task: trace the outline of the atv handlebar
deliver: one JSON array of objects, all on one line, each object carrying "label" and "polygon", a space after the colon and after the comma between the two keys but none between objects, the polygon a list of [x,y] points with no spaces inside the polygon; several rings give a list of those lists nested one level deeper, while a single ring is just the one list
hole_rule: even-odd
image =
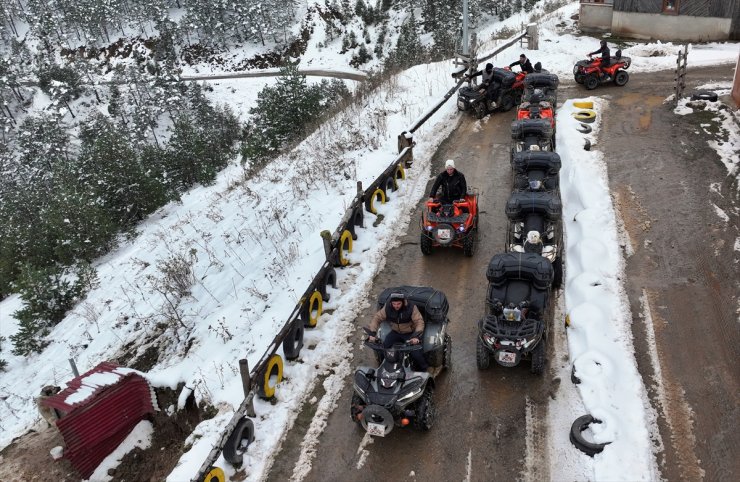
[{"label": "atv handlebar", "polygon": [[366,339],[363,341],[363,345],[376,351],[384,351],[390,349],[392,349],[403,352],[410,352],[418,350],[423,349],[423,345],[420,338],[419,340],[421,342],[417,344],[413,344],[408,341],[403,343],[396,343],[389,347],[388,348],[384,347],[382,343],[378,342],[371,342]]}]

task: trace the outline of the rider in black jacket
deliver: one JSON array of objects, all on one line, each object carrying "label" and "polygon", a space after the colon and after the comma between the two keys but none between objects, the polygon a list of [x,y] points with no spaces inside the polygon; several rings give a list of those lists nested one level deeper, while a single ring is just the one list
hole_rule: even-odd
[{"label": "rider in black jacket", "polygon": [[521,66],[520,67],[522,72],[532,73],[534,70],[530,61],[524,54],[521,54],[519,60],[510,64],[509,67],[512,68],[517,65]]},{"label": "rider in black jacket", "polygon": [[439,200],[443,204],[452,204],[453,201],[463,198],[467,192],[467,185],[464,175],[455,168],[454,160],[450,159],[445,162],[445,172],[440,173],[437,177],[432,187],[429,200],[430,202],[434,201],[434,197],[440,187],[443,189]]},{"label": "rider in black jacket", "polygon": [[589,56],[597,54],[601,54],[602,58],[601,65],[600,63],[600,68],[603,74],[606,75],[604,69],[610,65],[610,50],[605,40],[601,40],[599,49],[595,51],[588,54]]}]

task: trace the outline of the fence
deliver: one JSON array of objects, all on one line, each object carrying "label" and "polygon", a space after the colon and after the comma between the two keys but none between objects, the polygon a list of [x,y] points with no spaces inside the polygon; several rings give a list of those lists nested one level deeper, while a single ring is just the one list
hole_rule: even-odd
[{"label": "fence", "polygon": [[[255,395],[267,399],[273,398],[277,384],[282,378],[282,358],[277,352],[282,344],[286,358],[291,360],[298,357],[303,344],[304,329],[315,327],[322,313],[322,303],[329,300],[328,286],[336,287],[336,268],[349,265],[346,254],[352,251],[352,242],[357,239],[356,227],[364,227],[364,210],[375,214],[377,202],[383,204],[389,199],[387,193],[397,190],[399,181],[405,179],[406,171],[413,163],[414,133],[435,113],[441,108],[466,80],[463,76],[444,96],[405,131],[398,136],[398,155],[378,177],[364,189],[361,182],[357,182],[357,193],[333,232],[322,231],[326,260],[309,285],[283,327],[276,335],[255,367],[250,371],[246,359],[239,360],[245,397],[197,473],[191,480],[195,482],[203,481],[206,476],[213,477],[214,464],[222,451],[227,462],[238,468],[242,463],[242,455],[239,448],[244,440],[247,445],[254,439],[255,428],[249,417],[255,417],[253,402]],[[492,57],[526,36],[528,32],[523,32],[481,60]],[[460,77],[454,72],[453,77]]]}]

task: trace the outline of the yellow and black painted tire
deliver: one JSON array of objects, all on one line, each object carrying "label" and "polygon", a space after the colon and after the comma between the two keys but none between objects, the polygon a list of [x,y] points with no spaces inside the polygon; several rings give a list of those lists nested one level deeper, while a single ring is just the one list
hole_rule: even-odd
[{"label": "yellow and black painted tire", "polygon": [[594,123],[596,116],[596,112],[592,110],[587,109],[581,110],[573,113],[573,117],[577,120],[584,123]]},{"label": "yellow and black painted tire", "polygon": [[277,385],[282,381],[283,375],[283,358],[276,354],[273,354],[268,361],[260,379],[260,383],[257,388],[257,392],[260,397],[266,400],[268,400],[274,397]]},{"label": "yellow and black painted tire", "polygon": [[574,101],[573,104],[574,107],[580,109],[593,109],[595,104],[591,101]]},{"label": "yellow and black painted tire", "polygon": [[405,174],[405,170],[402,164],[399,163],[396,168],[394,174],[394,178],[397,180],[404,180],[406,179]]},{"label": "yellow and black painted tire", "polygon": [[208,472],[205,476],[203,480],[205,482],[225,482],[225,473],[221,468],[217,467],[211,467]]},{"label": "yellow and black painted tire", "polygon": [[378,199],[382,205],[386,203],[386,195],[384,191],[379,187],[374,191],[372,195],[369,199],[366,206],[368,211],[374,214],[377,214],[377,210],[375,207],[375,203]]},{"label": "yellow and black painted tire", "polygon": [[[322,314],[323,304],[323,298],[322,293],[318,290],[314,290],[310,296],[304,307],[302,318],[305,327],[313,328],[317,326],[318,320]],[[314,311],[316,311],[316,315],[314,317]]]},{"label": "yellow and black painted tire", "polygon": [[345,229],[342,233],[339,242],[338,246],[339,264],[342,266],[346,266],[349,264],[349,260],[345,256],[345,251],[348,253],[352,251],[353,238],[352,234],[349,230]]}]

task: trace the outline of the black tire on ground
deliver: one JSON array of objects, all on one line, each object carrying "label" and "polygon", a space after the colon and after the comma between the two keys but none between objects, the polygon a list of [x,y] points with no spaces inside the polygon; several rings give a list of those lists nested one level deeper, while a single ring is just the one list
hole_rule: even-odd
[{"label": "black tire on ground", "polygon": [[351,397],[350,412],[351,420],[361,427],[361,423],[357,416],[364,408],[364,402],[358,394],[353,392],[352,399]]},{"label": "black tire on ground", "polygon": [[254,425],[251,419],[243,417],[238,422],[234,430],[227,440],[223,447],[223,455],[225,460],[235,467],[240,467],[243,461],[243,455],[255,438],[255,434]]},{"label": "black tire on ground", "polygon": [[545,355],[546,339],[543,337],[537,344],[532,351],[531,356],[531,373],[536,375],[540,375],[544,372],[545,360],[546,356]]},{"label": "black tire on ground", "polygon": [[692,93],[691,100],[703,100],[712,102],[716,102],[718,100],[718,96],[716,92],[703,90]]},{"label": "black tire on ground", "polygon": [[599,80],[596,74],[588,74],[584,79],[584,84],[588,91],[589,90],[594,90],[599,84]]},{"label": "black tire on ground", "polygon": [[384,182],[385,189],[384,190],[386,193],[386,200],[387,202],[390,198],[389,193],[397,190],[397,186],[395,177],[389,176]]},{"label": "black tire on ground", "polygon": [[485,101],[481,101],[477,103],[475,107],[475,111],[477,119],[482,119],[487,114],[486,110]]},{"label": "black tire on ground", "polygon": [[554,279],[553,277],[552,287],[556,289],[560,288],[562,286],[563,278],[563,272],[562,259],[559,255],[553,263]]},{"label": "black tire on ground", "polygon": [[489,350],[485,345],[482,339],[478,336],[476,346],[476,361],[478,369],[483,370],[490,368],[490,362],[491,354]]},{"label": "black tire on ground", "polygon": [[417,403],[416,414],[414,421],[414,428],[423,431],[427,431],[431,429],[433,425],[435,417],[435,407],[433,399],[433,390],[432,385],[428,384],[423,395]]},{"label": "black tire on ground", "polygon": [[434,350],[427,352],[427,361],[430,367],[434,367],[435,368],[443,366],[444,362],[444,345],[437,347]]},{"label": "black tire on ground", "polygon": [[601,423],[601,421],[593,418],[591,415],[584,415],[575,420],[571,427],[570,434],[570,440],[573,445],[581,451],[586,454],[593,457],[596,454],[602,452],[604,448],[609,443],[595,443],[585,440],[582,433],[591,423]]},{"label": "black tire on ground", "polygon": [[577,130],[582,133],[587,134],[592,132],[592,127],[584,123],[580,123],[579,128],[578,126]]},{"label": "black tire on ground", "polygon": [[432,239],[423,232],[420,235],[420,246],[422,254],[427,255],[432,255]]},{"label": "black tire on ground", "polygon": [[618,86],[622,86],[626,85],[629,80],[629,73],[623,70],[619,70],[615,75],[614,79],[614,83]]},{"label": "black tire on ground", "polygon": [[450,334],[445,334],[444,341],[444,352],[443,367],[448,370],[452,368],[452,343]]},{"label": "black tire on ground", "polygon": [[297,359],[300,355],[301,350],[303,346],[304,334],[305,329],[304,324],[301,319],[296,319],[293,324],[290,330],[283,341],[283,350],[287,360],[292,360]]},{"label": "black tire on ground", "polygon": [[474,255],[476,246],[475,237],[475,233],[471,231],[463,241],[463,247],[464,255],[468,257],[472,257]]},{"label": "black tire on ground", "polygon": [[501,110],[505,112],[509,111],[515,106],[515,102],[514,98],[510,95],[509,96],[508,94],[503,96],[501,103]]}]

